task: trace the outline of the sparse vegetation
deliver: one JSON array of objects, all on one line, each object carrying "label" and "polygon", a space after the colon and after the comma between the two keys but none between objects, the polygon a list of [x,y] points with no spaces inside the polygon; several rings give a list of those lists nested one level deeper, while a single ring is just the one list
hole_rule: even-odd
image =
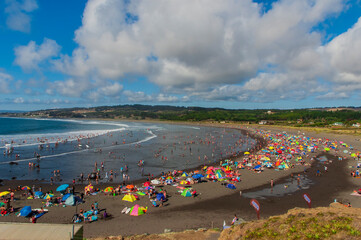
[{"label": "sparse vegetation", "polygon": [[238,239],[360,239],[361,235],[359,229],[361,224],[360,215],[357,211],[343,207],[339,209],[334,209],[330,212],[328,208],[306,209],[296,209],[290,210],[287,214],[279,216],[274,216],[263,220],[248,222],[229,232],[226,229],[219,238],[223,240]]}]

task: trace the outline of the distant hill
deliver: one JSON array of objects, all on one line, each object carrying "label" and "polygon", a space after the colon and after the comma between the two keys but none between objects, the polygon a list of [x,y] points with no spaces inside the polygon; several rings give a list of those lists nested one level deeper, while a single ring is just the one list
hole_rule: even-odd
[{"label": "distant hill", "polygon": [[361,126],[361,107],[343,107],[321,108],[297,109],[288,109],[284,110],[278,109],[257,109],[253,110],[247,109],[234,109],[214,108],[192,107],[184,107],[157,105],[144,105],[136,104],[134,105],[102,106],[87,108],[75,108],[53,109],[25,112],[15,111],[4,113],[0,113],[0,116],[21,117],[54,118],[108,119],[121,120],[155,120],[178,121],[192,121],[190,122],[200,121],[234,122],[268,124],[281,124],[293,125],[299,127],[305,126],[318,127],[332,126],[336,127]]}]

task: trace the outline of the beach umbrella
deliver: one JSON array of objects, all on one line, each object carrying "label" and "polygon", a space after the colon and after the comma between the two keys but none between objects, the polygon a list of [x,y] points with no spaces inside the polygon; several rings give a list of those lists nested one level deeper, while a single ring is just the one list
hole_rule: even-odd
[{"label": "beach umbrella", "polygon": [[146,194],[146,193],[139,191],[136,192],[136,193],[141,196],[145,196]]},{"label": "beach umbrella", "polygon": [[330,148],[326,148],[328,147],[324,148],[324,149],[326,152],[330,151]]},{"label": "beach umbrella", "polygon": [[257,165],[253,168],[256,170],[260,170],[261,169],[261,165]]},{"label": "beach umbrella", "polygon": [[356,153],[352,153],[351,156],[352,157],[356,157]]},{"label": "beach umbrella", "polygon": [[30,190],[31,188],[27,186],[24,186],[20,189],[25,190]]},{"label": "beach umbrella", "polygon": [[160,201],[164,201],[165,199],[164,194],[160,193],[158,193],[156,197],[157,200]]},{"label": "beach umbrella", "polygon": [[32,211],[31,206],[27,206],[23,207],[20,211],[20,216],[26,217],[32,213]]},{"label": "beach umbrella", "polygon": [[342,152],[347,153],[348,153],[348,150],[345,150]]},{"label": "beach umbrella", "polygon": [[104,189],[104,192],[111,192],[115,189],[112,187],[108,187]]},{"label": "beach umbrella", "polygon": [[191,184],[187,181],[185,179],[184,181],[183,179],[180,183],[180,184],[185,185]]},{"label": "beach umbrella", "polygon": [[151,183],[155,185],[160,184],[160,181],[156,179],[152,180],[151,179]]},{"label": "beach umbrella", "polygon": [[43,192],[39,191],[38,191],[34,193],[35,196],[40,198],[45,194]]},{"label": "beach umbrella", "polygon": [[198,179],[204,177],[202,174],[196,174],[191,177],[194,179]]},{"label": "beach umbrella", "polygon": [[92,192],[94,188],[90,183],[89,186],[88,184],[85,188],[85,192],[86,191]]},{"label": "beach umbrella", "polygon": [[174,178],[171,176],[169,176],[165,179],[169,180],[173,180]]},{"label": "beach umbrella", "polygon": [[70,193],[65,194],[62,198],[62,201],[67,201],[65,200],[73,194]]},{"label": "beach umbrella", "polygon": [[51,194],[49,193],[45,195],[43,199],[49,199],[55,196],[53,195],[55,194]]},{"label": "beach umbrella", "polygon": [[172,179],[168,179],[164,182],[167,184],[172,184],[173,182],[173,180]]},{"label": "beach umbrella", "polygon": [[222,174],[219,172],[218,172],[215,174],[216,178],[221,179],[219,178],[223,178]]},{"label": "beach umbrella", "polygon": [[234,184],[230,184],[230,183],[226,185],[227,188],[232,189],[236,189],[236,188]]},{"label": "beach umbrella", "polygon": [[150,186],[150,182],[148,181],[144,183],[143,186],[146,187]]},{"label": "beach umbrella", "polygon": [[184,177],[187,177],[189,175],[185,172],[182,172],[184,173],[180,176]]},{"label": "beach umbrella", "polygon": [[144,214],[145,212],[146,214],[147,208],[142,207],[137,204],[131,208],[130,213],[131,216],[139,216]]},{"label": "beach umbrella", "polygon": [[55,190],[59,192],[64,192],[69,186],[69,184],[64,184],[62,185],[61,185]]},{"label": "beach umbrella", "polygon": [[130,189],[134,189],[134,185],[127,185],[126,188],[132,190]]},{"label": "beach umbrella", "polygon": [[133,202],[137,200],[133,194],[127,194],[121,199],[124,201]]},{"label": "beach umbrella", "polygon": [[154,188],[152,186],[148,186],[144,188],[146,189],[144,190],[149,190]]},{"label": "beach umbrella", "polygon": [[248,152],[243,153],[246,155],[249,155],[251,153],[247,151]]},{"label": "beach umbrella", "polygon": [[4,196],[10,193],[9,191],[4,191],[0,193],[0,197]]},{"label": "beach umbrella", "polygon": [[184,189],[182,193],[181,194],[182,196],[187,197],[191,197],[192,195],[190,191],[188,190],[190,189]]}]

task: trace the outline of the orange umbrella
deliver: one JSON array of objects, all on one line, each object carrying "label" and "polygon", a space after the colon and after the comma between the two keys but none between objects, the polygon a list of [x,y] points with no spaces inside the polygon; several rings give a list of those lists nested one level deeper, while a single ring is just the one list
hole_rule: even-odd
[{"label": "orange umbrella", "polygon": [[134,189],[134,185],[127,185],[126,188],[129,189]]}]

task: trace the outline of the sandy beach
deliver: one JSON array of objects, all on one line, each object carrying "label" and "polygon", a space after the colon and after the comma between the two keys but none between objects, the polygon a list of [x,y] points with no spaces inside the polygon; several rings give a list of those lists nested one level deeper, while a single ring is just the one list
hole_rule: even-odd
[{"label": "sandy beach", "polygon": [[[357,163],[349,154],[342,151],[337,152],[338,156],[346,157],[346,160],[339,161],[333,150],[326,153],[321,149],[314,153],[310,153],[307,157],[305,165],[296,165],[285,170],[264,169],[261,173],[244,169],[240,170],[242,181],[235,183],[236,190],[225,188],[224,182],[217,182],[205,181],[191,186],[197,191],[199,196],[186,198],[180,195],[179,188],[169,185],[156,186],[157,190],[161,189],[166,190],[168,198],[163,207],[153,207],[147,196],[141,196],[139,200],[133,203],[129,203],[121,200],[124,195],[114,196],[102,193],[92,196],[85,196],[85,202],[77,206],[58,206],[46,207],[50,211],[37,220],[38,223],[71,223],[72,216],[80,209],[89,210],[94,202],[99,202],[99,209],[104,209],[113,216],[106,220],[100,220],[89,223],[78,223],[84,225],[84,238],[114,235],[128,235],[146,233],[160,233],[167,229],[174,231],[180,231],[186,229],[209,228],[222,228],[224,220],[229,226],[234,214],[245,220],[256,220],[256,214],[250,204],[250,198],[246,196],[262,196],[258,200],[261,206],[261,217],[267,217],[272,215],[285,213],[289,209],[296,207],[308,207],[302,196],[305,192],[311,196],[313,207],[327,206],[336,199],[345,203],[350,203],[354,207],[361,207],[359,197],[350,195],[354,190],[359,188],[361,178],[354,178],[350,176],[350,167],[355,167]],[[342,141],[353,147],[352,153],[361,149],[361,143],[356,136],[348,135],[337,135],[328,133],[302,132],[298,130],[263,126],[256,129],[268,130],[272,133],[280,133],[284,131],[292,135],[303,135],[309,137]],[[14,189],[21,185],[41,187],[43,192],[52,191],[58,195],[55,191],[58,185],[52,185],[34,181],[4,180],[0,191],[4,191],[10,188]],[[44,206],[46,200],[42,199],[28,200],[21,196],[22,191],[16,191],[14,197],[19,199],[11,203],[16,211],[27,204],[36,209]],[[141,216],[135,217],[120,213],[123,208],[132,206],[136,204],[149,207],[147,213]],[[13,213],[7,216],[0,217],[0,221],[13,222],[29,222],[28,218],[18,217]],[[250,132],[254,132],[254,126],[243,126],[234,124],[220,125],[214,125],[220,127],[240,128]],[[324,165],[310,158],[327,157],[327,172],[324,172]],[[85,185],[76,184],[75,191],[78,195],[84,191]],[[96,188],[103,189],[109,186],[117,186],[117,184],[97,184]],[[297,181],[298,177],[303,188],[291,190]],[[259,147],[264,148],[271,141],[265,140]],[[271,194],[270,182],[272,178],[274,182],[274,190]],[[139,188],[144,180],[135,183]],[[321,170],[321,176],[316,176],[317,170]],[[236,159],[241,160],[245,156],[240,156]],[[260,150],[255,148],[254,152]]]}]

